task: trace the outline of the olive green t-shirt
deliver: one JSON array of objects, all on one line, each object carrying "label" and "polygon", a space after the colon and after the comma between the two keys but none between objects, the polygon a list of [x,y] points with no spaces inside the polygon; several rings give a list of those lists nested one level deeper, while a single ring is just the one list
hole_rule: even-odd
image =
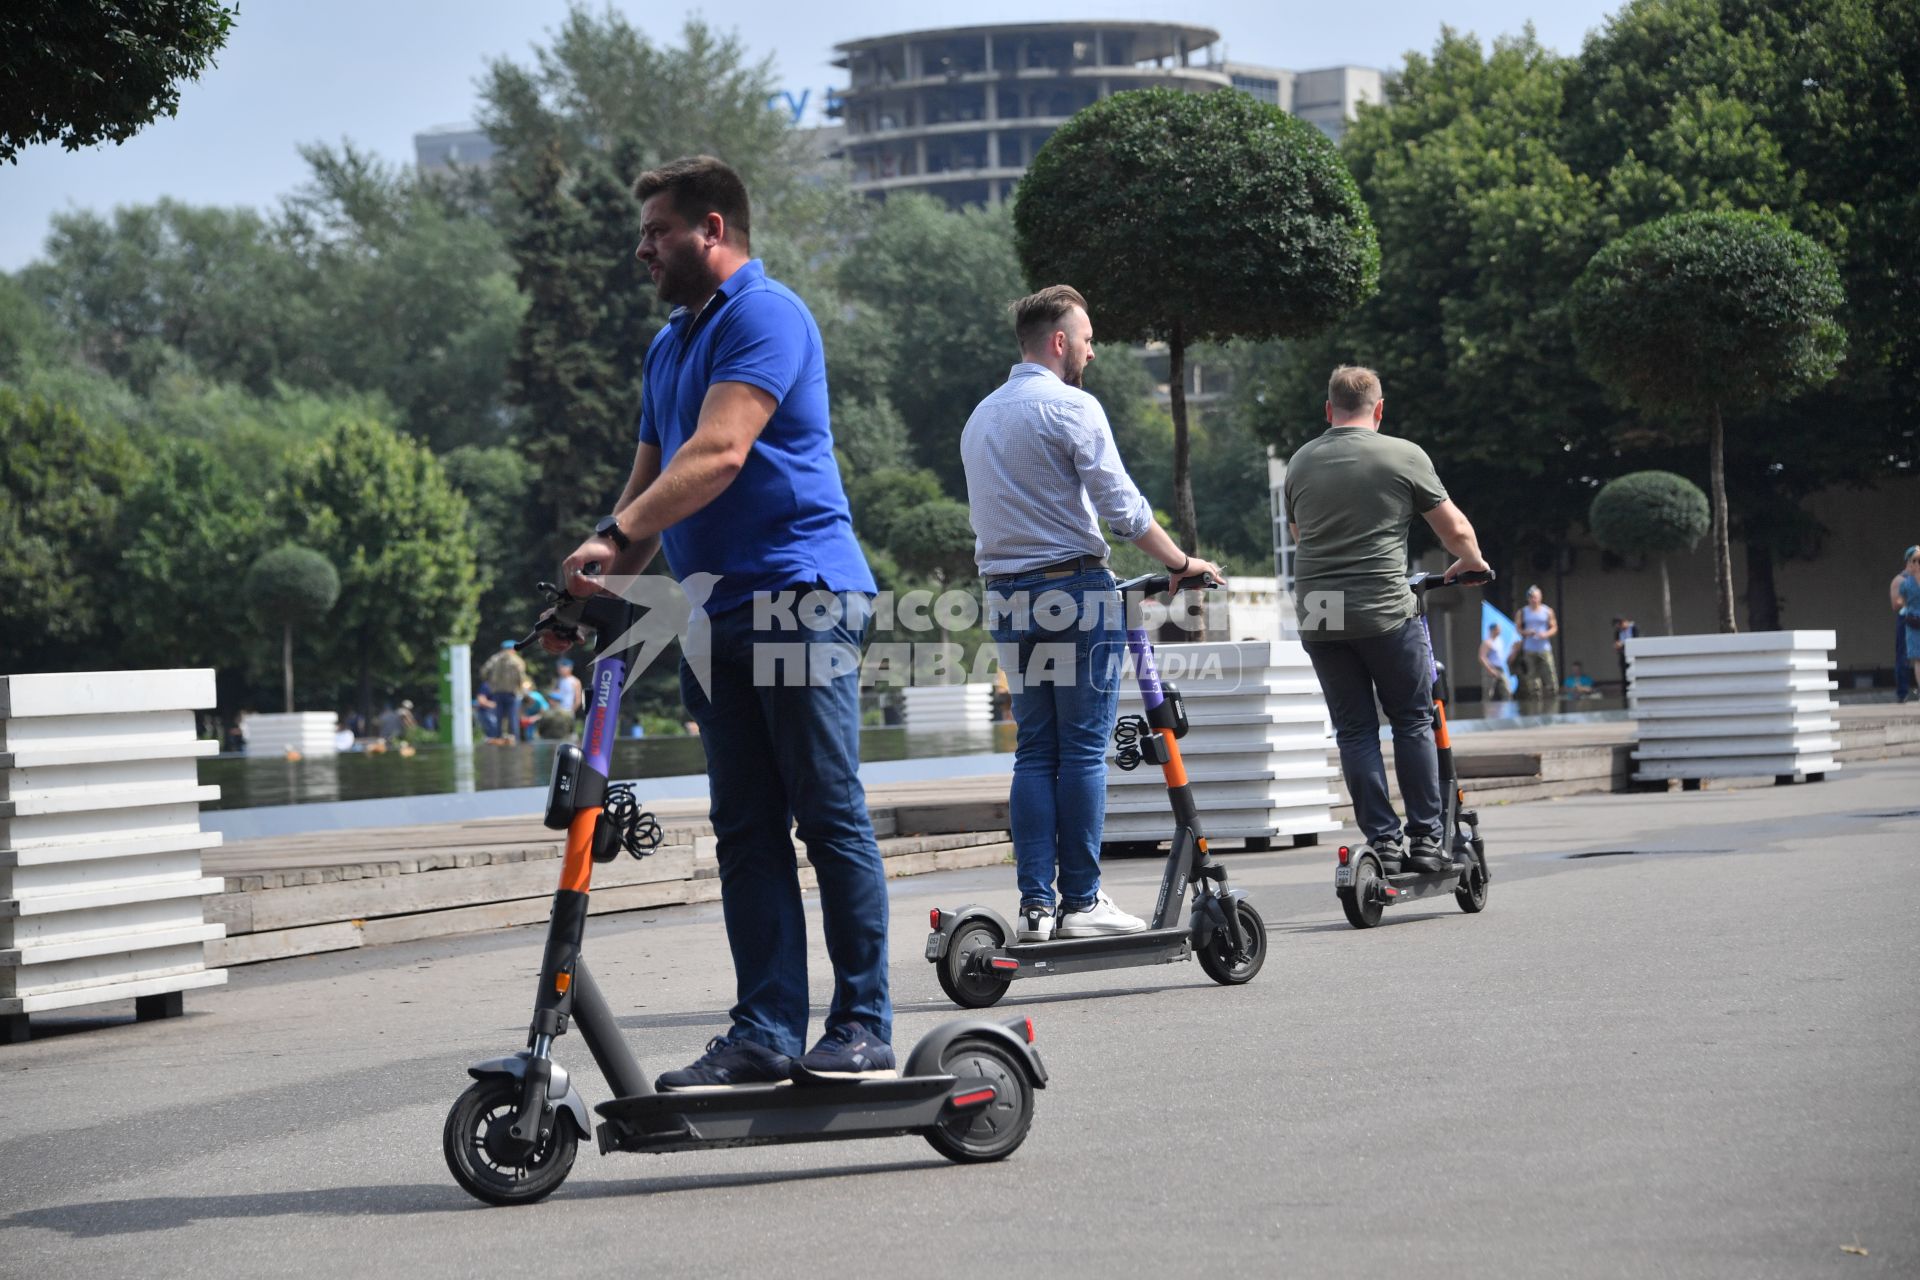
[{"label": "olive green t-shirt", "polygon": [[1298,528],[1295,601],[1302,640],[1359,638],[1391,632],[1417,612],[1408,585],[1407,539],[1410,522],[1448,500],[1428,455],[1416,444],[1364,427],[1331,427],[1293,454],[1284,483],[1287,516]]}]

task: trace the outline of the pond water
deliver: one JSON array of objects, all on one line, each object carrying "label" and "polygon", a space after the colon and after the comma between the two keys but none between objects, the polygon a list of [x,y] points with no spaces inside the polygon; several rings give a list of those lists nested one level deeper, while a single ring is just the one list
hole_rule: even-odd
[{"label": "pond water", "polygon": [[[221,787],[221,799],[201,806],[207,810],[227,810],[547,786],[556,742],[538,742],[509,747],[478,745],[468,754],[447,746],[423,745],[411,756],[357,752],[298,760],[224,755],[199,761],[199,782]],[[899,727],[874,727],[861,731],[861,759],[866,762],[977,755],[1013,751],[1013,725],[1003,724],[976,732],[909,733]],[[688,735],[622,740],[616,744],[611,773],[615,780],[703,774],[706,760],[700,739]]]}]

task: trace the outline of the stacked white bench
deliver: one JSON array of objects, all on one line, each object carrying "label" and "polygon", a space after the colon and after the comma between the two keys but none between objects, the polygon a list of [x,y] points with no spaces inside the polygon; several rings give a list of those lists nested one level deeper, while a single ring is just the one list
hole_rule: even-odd
[{"label": "stacked white bench", "polygon": [[[1337,801],[1330,785],[1338,770],[1330,763],[1330,722],[1322,692],[1303,648],[1296,641],[1178,643],[1155,646],[1162,675],[1180,689],[1191,727],[1178,744],[1206,836],[1212,839],[1245,839],[1250,849],[1267,849],[1277,837],[1299,846],[1316,844],[1320,834],[1339,829],[1330,812]],[[1114,766],[1110,747],[1103,845],[1138,845],[1171,839],[1173,822],[1161,769],[1147,762],[1127,773]],[[1120,683],[1119,715],[1141,715],[1144,708],[1135,683],[1129,676]]]},{"label": "stacked white bench", "polygon": [[964,731],[987,731],[993,723],[993,686],[985,683],[910,686],[904,689],[904,724],[907,732]]},{"label": "stacked white bench", "polygon": [[33,1013],[132,998],[140,1020],[180,1014],[184,991],[224,984],[226,971],[205,968],[204,943],[224,936],[224,926],[204,922],[202,898],[222,892],[223,880],[202,876],[201,851],[218,845],[220,836],[200,831],[199,803],[219,797],[219,788],[198,785],[196,760],[217,751],[218,743],[197,741],[193,710],[214,706],[214,674],[210,669],[0,676],[0,1041],[23,1041]]},{"label": "stacked white bench", "polygon": [[1637,723],[1635,781],[1658,782],[1678,778],[1691,787],[1706,779],[1771,776],[1782,782],[1818,780],[1839,768],[1834,753],[1838,749],[1832,630],[1796,630],[1738,634],[1635,638],[1627,641],[1630,699]]}]

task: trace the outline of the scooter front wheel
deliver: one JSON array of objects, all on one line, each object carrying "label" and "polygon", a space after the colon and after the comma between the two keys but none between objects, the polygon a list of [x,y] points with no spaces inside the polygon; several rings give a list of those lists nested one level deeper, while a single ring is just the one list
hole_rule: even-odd
[{"label": "scooter front wheel", "polygon": [[1005,943],[997,928],[987,921],[977,920],[961,925],[950,940],[945,953],[936,964],[937,977],[943,990],[956,1004],[966,1008],[987,1008],[998,1002],[1009,988],[1010,980],[990,975],[975,964],[973,957],[978,952],[998,949]]},{"label": "scooter front wheel", "polygon": [[1206,946],[1198,950],[1196,954],[1203,971],[1216,982],[1225,985],[1239,985],[1249,981],[1261,970],[1267,948],[1267,937],[1264,923],[1256,908],[1244,899],[1235,899],[1234,903],[1240,930],[1246,942],[1244,951],[1235,953],[1230,931],[1225,928],[1216,928]]},{"label": "scooter front wheel", "polygon": [[533,1203],[552,1193],[568,1177],[576,1156],[578,1137],[568,1116],[556,1115],[550,1134],[532,1150],[514,1140],[509,1132],[521,1099],[521,1084],[508,1076],[493,1076],[476,1082],[461,1094],[450,1110],[442,1136],[446,1162],[456,1181],[474,1197],[497,1206]]},{"label": "scooter front wheel", "polygon": [[1033,1118],[1034,1091],[1022,1067],[1003,1049],[977,1037],[964,1037],[951,1044],[942,1056],[941,1071],[954,1076],[961,1086],[983,1084],[992,1086],[995,1096],[987,1105],[955,1114],[925,1133],[931,1146],[952,1161],[967,1163],[991,1162],[1005,1158],[1023,1142]]},{"label": "scooter front wheel", "polygon": [[1468,867],[1459,887],[1455,891],[1456,902],[1464,913],[1473,914],[1484,910],[1488,900],[1489,885],[1483,844],[1476,840],[1468,856]]},{"label": "scooter front wheel", "polygon": [[1383,908],[1375,889],[1380,880],[1378,865],[1369,857],[1362,857],[1354,869],[1354,884],[1338,891],[1343,910],[1350,924],[1357,929],[1372,928],[1380,922]]}]

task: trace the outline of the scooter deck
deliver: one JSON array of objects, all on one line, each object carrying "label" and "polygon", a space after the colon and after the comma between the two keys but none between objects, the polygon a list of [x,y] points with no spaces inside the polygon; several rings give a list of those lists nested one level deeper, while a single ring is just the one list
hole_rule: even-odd
[{"label": "scooter deck", "polygon": [[826,1140],[866,1136],[893,1136],[923,1131],[937,1122],[958,1080],[945,1074],[799,1085],[773,1084],[736,1086],[722,1089],[650,1094],[609,1100],[594,1109],[607,1120],[597,1129],[601,1151],[662,1152]]},{"label": "scooter deck", "polygon": [[982,954],[981,962],[990,965],[996,956],[1017,961],[1021,968],[1002,974],[1007,977],[1037,977],[1108,968],[1171,963],[1186,959],[1191,953],[1191,938],[1187,927],[1171,927],[1131,933],[1008,944]]},{"label": "scooter deck", "polygon": [[1384,878],[1386,883],[1396,890],[1399,901],[1414,900],[1456,891],[1463,882],[1467,867],[1463,864],[1455,864],[1453,869],[1441,872],[1405,872]]}]

